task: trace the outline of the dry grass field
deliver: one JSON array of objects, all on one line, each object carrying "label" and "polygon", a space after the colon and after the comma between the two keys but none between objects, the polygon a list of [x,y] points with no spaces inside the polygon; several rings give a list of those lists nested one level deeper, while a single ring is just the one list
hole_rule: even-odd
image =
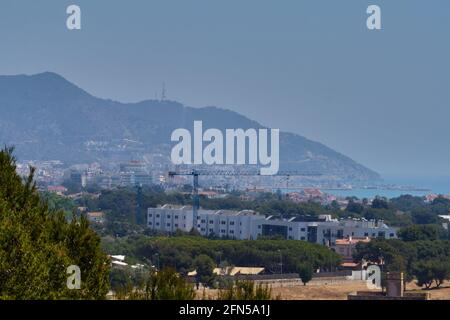
[{"label": "dry grass field", "polygon": [[[357,291],[368,291],[368,290],[364,282],[356,281],[346,281],[346,282],[327,284],[309,284],[305,286],[301,285],[289,286],[281,287],[277,286],[272,288],[272,292],[274,296],[278,296],[283,300],[346,300],[349,293]],[[450,282],[445,282],[441,288],[428,290],[430,292],[432,300],[450,300]],[[206,290],[204,293],[202,289],[197,292],[199,300],[205,295],[208,298],[213,298],[217,295],[217,290]],[[406,288],[409,291],[426,292],[413,283],[409,283]]]}]

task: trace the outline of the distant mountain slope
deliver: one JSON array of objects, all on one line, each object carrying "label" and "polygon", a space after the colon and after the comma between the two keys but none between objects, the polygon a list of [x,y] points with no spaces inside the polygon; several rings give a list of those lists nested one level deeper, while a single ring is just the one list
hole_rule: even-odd
[{"label": "distant mountain slope", "polygon": [[[89,161],[106,161],[123,157],[139,157],[148,152],[160,152],[169,155],[170,149],[170,135],[174,129],[182,127],[191,128],[194,120],[202,120],[205,128],[212,127],[221,129],[232,128],[261,128],[261,125],[235,112],[214,107],[198,108],[186,107],[176,102],[166,101],[146,101],[128,104],[96,98],[54,73],[43,73],[31,76],[0,76],[0,144],[16,145],[17,155],[22,159],[59,159],[69,163],[79,163]],[[308,170],[319,171],[331,177],[344,180],[376,180],[380,178],[378,174],[343,155],[323,145],[295,134],[281,132],[280,162],[282,170]]]}]

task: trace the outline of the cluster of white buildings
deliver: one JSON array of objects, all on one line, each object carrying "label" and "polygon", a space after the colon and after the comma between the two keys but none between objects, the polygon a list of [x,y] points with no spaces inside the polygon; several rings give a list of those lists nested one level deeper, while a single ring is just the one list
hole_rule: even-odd
[{"label": "cluster of white buildings", "polygon": [[352,219],[342,220],[333,219],[328,215],[324,215],[317,218],[301,218],[281,219],[262,215],[250,210],[237,211],[223,210],[207,210],[199,209],[196,223],[194,223],[192,206],[185,206],[165,205],[158,208],[149,208],[147,215],[147,226],[151,229],[169,233],[179,230],[188,232],[195,228],[201,235],[206,237],[211,236],[244,240],[250,240],[262,237],[269,237],[278,236],[288,240],[301,240],[330,246],[334,246],[337,239],[354,238],[375,238],[379,237],[388,239],[397,237],[395,228],[388,227],[383,221],[356,220]]}]

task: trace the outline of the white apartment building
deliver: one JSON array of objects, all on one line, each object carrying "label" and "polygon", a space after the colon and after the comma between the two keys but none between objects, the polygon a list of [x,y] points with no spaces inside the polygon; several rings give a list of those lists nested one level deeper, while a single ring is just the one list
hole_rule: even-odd
[{"label": "white apartment building", "polygon": [[252,227],[252,238],[257,238],[261,236],[280,236],[285,239],[300,240],[321,244],[334,247],[336,239],[342,239],[351,237],[356,238],[375,238],[379,237],[388,239],[397,237],[395,228],[388,227],[383,221],[369,221],[364,219],[360,220],[342,220],[332,219],[331,216],[320,216],[318,219],[307,221],[303,218],[294,218],[287,220],[275,219],[269,217]]},{"label": "white apartment building", "polygon": [[204,210],[198,212],[198,219],[197,230],[204,236],[212,236],[225,237],[239,239],[256,239],[252,237],[252,226],[259,221],[260,222],[265,220],[264,216],[260,215],[255,212],[250,210],[236,211],[227,210],[209,211]]},{"label": "white apartment building", "polygon": [[271,216],[267,217],[250,210],[237,211],[225,210],[207,210],[199,209],[198,214],[198,221],[194,225],[192,207],[188,206],[181,206],[165,205],[159,208],[149,208],[147,225],[151,229],[171,233],[180,230],[188,232],[195,226],[202,236],[211,236],[224,237],[245,240],[250,240],[265,236],[277,236],[289,240],[299,240],[331,246],[335,245],[336,239],[352,238],[375,238],[380,237],[388,239],[397,237],[395,228],[389,227],[381,221],[358,220],[354,219],[341,220],[333,219],[327,215],[311,218],[300,217],[289,219],[277,219]]},{"label": "white apartment building", "polygon": [[159,230],[165,232],[172,233],[178,230],[188,232],[192,230],[193,226],[193,216],[192,207],[185,206],[181,206],[169,205],[167,204],[163,206],[158,208],[148,208],[147,219],[147,224],[148,228],[155,230]]}]

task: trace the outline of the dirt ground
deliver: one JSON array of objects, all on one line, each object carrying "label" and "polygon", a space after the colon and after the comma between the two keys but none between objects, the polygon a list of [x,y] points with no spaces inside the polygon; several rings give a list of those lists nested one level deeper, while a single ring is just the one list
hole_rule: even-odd
[{"label": "dirt ground", "polygon": [[[343,283],[329,284],[312,284],[304,286],[300,285],[284,287],[272,287],[272,293],[274,297],[279,297],[283,300],[346,300],[349,293],[357,291],[368,291],[368,290],[364,282],[356,281],[347,281]],[[409,283],[406,288],[407,291],[412,292],[430,292],[432,300],[450,300],[450,282],[446,282],[439,288],[425,291],[418,287],[413,283]],[[208,298],[213,298],[217,295],[217,290],[206,290],[204,293],[202,289],[197,292],[199,300],[205,297]]]}]

